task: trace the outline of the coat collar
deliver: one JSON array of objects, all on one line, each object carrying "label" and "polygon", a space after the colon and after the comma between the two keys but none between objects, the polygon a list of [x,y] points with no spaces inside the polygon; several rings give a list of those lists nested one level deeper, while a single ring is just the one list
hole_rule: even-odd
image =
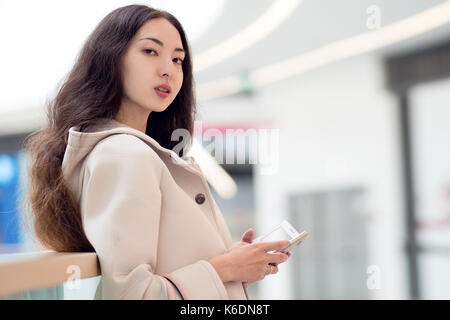
[{"label": "coat collar", "polygon": [[153,138],[142,132],[116,120],[107,118],[103,118],[97,120],[89,125],[80,132],[80,126],[75,126],[69,129],[68,144],[74,147],[82,147],[85,145],[94,145],[105,137],[113,134],[124,133],[135,135],[143,140],[157,152],[161,156],[172,159],[171,160],[176,164],[184,166],[189,166],[193,164],[198,167],[193,157],[191,156],[185,155],[181,157],[171,149],[168,149],[162,146]]}]

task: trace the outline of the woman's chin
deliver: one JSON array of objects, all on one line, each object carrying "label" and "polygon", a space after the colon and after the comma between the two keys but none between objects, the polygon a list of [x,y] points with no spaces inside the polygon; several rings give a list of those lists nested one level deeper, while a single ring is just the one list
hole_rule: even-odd
[{"label": "woman's chin", "polygon": [[165,106],[157,106],[153,108],[153,111],[157,112],[161,112],[165,111],[168,107],[168,106],[163,105]]}]

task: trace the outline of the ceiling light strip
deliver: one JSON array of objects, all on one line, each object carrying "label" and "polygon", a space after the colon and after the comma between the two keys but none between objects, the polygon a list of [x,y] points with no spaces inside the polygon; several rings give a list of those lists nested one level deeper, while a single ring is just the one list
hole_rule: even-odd
[{"label": "ceiling light strip", "polygon": [[[301,54],[285,60],[255,69],[249,73],[249,78],[254,87],[261,87],[287,78],[291,76],[306,72],[325,65],[334,62],[360,54],[369,52],[416,36],[444,25],[450,22],[450,0],[426,10],[420,13],[391,24],[375,31],[372,31],[343,40],[332,43],[306,53]],[[239,76],[234,75],[225,78],[198,85],[198,92],[199,100],[203,101],[213,99],[240,92],[242,88],[237,85],[239,82]]]},{"label": "ceiling light strip", "polygon": [[294,12],[297,7],[301,4],[302,0],[275,0],[260,17],[242,31],[214,46],[194,56],[194,72],[197,73],[222,62],[227,59],[252,46],[259,41],[263,39],[280,25]]}]

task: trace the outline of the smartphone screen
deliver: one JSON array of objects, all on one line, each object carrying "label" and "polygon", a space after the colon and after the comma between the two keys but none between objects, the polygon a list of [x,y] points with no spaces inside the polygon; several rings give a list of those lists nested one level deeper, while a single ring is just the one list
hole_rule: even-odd
[{"label": "smartphone screen", "polygon": [[266,236],[260,239],[260,241],[268,242],[269,241],[289,240],[293,239],[292,238],[281,226],[277,228],[277,229]]}]

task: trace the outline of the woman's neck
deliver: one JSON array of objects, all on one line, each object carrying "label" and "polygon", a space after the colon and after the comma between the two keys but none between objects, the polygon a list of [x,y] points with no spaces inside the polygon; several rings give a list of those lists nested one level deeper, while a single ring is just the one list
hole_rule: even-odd
[{"label": "woman's neck", "polygon": [[122,104],[119,109],[119,111],[114,120],[127,125],[132,128],[140,131],[144,133],[146,132],[147,120],[151,112],[143,108],[132,103],[128,104]]}]

